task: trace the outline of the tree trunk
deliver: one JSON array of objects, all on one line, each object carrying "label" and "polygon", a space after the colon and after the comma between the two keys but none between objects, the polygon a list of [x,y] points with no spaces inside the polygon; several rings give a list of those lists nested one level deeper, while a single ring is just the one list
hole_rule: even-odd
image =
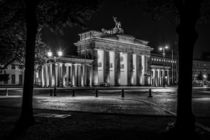
[{"label": "tree trunk", "polygon": [[179,81],[178,85],[177,102],[177,117],[175,126],[177,131],[183,134],[190,134],[195,131],[194,130],[195,119],[193,114],[192,111],[192,77],[193,49],[198,36],[195,29],[196,23],[199,17],[200,3],[200,1],[194,2],[189,0],[189,1],[185,0],[187,1],[182,2],[178,9],[179,9],[180,19],[180,23],[178,27],[177,26],[177,31],[179,42],[178,41],[179,53]]},{"label": "tree trunk", "polygon": [[36,2],[28,0],[25,0],[25,4],[26,8],[25,9],[26,29],[26,39],[25,58],[25,74],[23,91],[22,102],[22,108],[20,117],[18,123],[22,126],[28,127],[34,123],[33,110],[32,102],[33,100],[33,92],[34,74],[34,70],[35,50],[35,43],[37,31],[38,24],[37,26],[36,11]]}]

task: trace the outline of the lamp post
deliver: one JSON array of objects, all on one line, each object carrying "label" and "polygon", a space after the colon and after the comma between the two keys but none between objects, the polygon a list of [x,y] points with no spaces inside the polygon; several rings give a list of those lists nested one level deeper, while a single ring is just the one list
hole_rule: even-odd
[{"label": "lamp post", "polygon": [[[162,51],[162,55],[164,63],[163,62],[164,70],[163,83],[163,87],[165,87],[165,79],[166,81],[165,76],[165,64],[166,64],[165,60],[166,50],[170,49],[169,48],[169,47],[170,46],[166,45],[162,47],[159,47],[159,51]],[[167,78],[169,77],[168,75]]]},{"label": "lamp post", "polygon": [[[47,54],[47,55],[49,58],[53,58],[53,63],[55,67],[56,70],[56,68],[57,57],[60,57],[63,56],[63,52],[60,50],[58,51],[57,52],[57,56],[55,54],[53,57],[53,52],[52,51],[48,51]],[[56,75],[56,71],[55,69],[54,72],[54,85],[53,96],[56,96],[56,80],[57,82]]]}]

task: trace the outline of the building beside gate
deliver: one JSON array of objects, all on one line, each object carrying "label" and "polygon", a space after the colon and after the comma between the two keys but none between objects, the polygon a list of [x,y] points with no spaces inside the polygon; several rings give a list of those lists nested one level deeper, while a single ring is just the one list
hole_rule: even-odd
[{"label": "building beside gate", "polygon": [[93,60],[88,59],[84,59],[76,57],[59,57],[61,58],[57,58],[56,63],[52,61],[49,59],[48,63],[47,63],[40,67],[42,68],[40,70],[35,72],[35,85],[37,85],[43,87],[51,87],[55,86],[55,84],[59,87],[78,86],[92,86],[92,66]]},{"label": "building beside gate", "polygon": [[24,72],[23,65],[18,62],[15,61],[15,62],[7,66],[7,68],[3,70],[0,70],[0,75],[6,75],[4,74],[8,75],[8,80],[2,80],[4,81],[0,80],[0,85],[9,85],[14,86],[14,85],[18,86],[22,86],[24,77]]},{"label": "building beside gate", "polygon": [[194,60],[193,63],[193,78],[192,76],[193,81],[192,81],[194,86],[201,86],[210,85],[210,61],[208,60]]},{"label": "building beside gate", "polygon": [[[169,58],[163,58],[150,52],[154,49],[148,45],[149,42],[144,40],[138,39],[133,36],[125,34],[123,29],[121,27],[121,23],[114,16],[115,27],[110,30],[102,29],[102,31],[89,31],[79,34],[79,40],[74,44],[77,48],[78,56],[72,56],[58,57],[55,62],[53,59],[49,58],[44,65],[41,66],[41,69],[35,71],[34,79],[35,85],[43,87],[52,87],[56,86],[60,87],[81,86],[95,86],[105,84],[105,83],[114,86],[129,86],[142,85],[163,86],[165,81],[165,85],[171,85],[177,80],[176,61]],[[23,78],[19,80],[22,82]]]},{"label": "building beside gate", "polygon": [[167,86],[177,84],[178,78],[178,73],[177,60],[168,56],[166,57],[164,57],[159,54],[154,54],[154,52],[151,56],[151,61],[150,65],[151,73],[151,85],[154,86]]}]

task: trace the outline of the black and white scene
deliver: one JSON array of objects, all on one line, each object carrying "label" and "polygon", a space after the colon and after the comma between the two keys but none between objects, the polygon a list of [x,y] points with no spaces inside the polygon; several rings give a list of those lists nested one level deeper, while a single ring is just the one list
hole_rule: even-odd
[{"label": "black and white scene", "polygon": [[179,140],[183,139],[200,140],[210,140],[210,6],[210,0],[0,0],[0,140],[159,140]]}]

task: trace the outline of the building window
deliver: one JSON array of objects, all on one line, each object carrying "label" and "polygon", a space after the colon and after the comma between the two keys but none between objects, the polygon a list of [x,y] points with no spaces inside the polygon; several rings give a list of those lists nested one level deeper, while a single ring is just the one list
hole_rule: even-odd
[{"label": "building window", "polygon": [[11,66],[11,69],[15,69],[15,65],[13,63]]},{"label": "building window", "polygon": [[15,75],[12,75],[12,84],[15,84]]},{"label": "building window", "polygon": [[19,75],[19,84],[22,85],[22,75]]},{"label": "building window", "polygon": [[110,62],[110,68],[114,67],[113,66],[112,62],[111,64]]}]

